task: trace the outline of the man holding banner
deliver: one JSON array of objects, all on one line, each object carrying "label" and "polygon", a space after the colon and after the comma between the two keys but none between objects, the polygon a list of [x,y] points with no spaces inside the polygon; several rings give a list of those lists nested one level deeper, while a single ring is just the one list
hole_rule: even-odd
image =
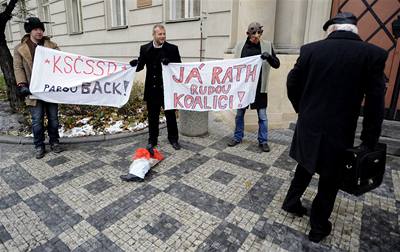
[{"label": "man holding banner", "polygon": [[[153,41],[141,46],[138,60],[134,59],[130,63],[133,67],[137,66],[136,70],[137,72],[143,70],[145,65],[147,70],[146,74],[144,95],[144,99],[147,103],[149,130],[148,149],[151,149],[157,145],[159,132],[159,118],[161,107],[165,109],[164,102],[164,87],[161,62],[166,65],[171,62],[180,63],[181,59],[178,48],[177,46],[166,42],[166,35],[165,26],[158,24],[153,27]],[[164,110],[167,123],[168,139],[174,149],[179,150],[181,147],[178,141],[178,130],[176,118],[175,109]]]},{"label": "man holding banner", "polygon": [[[258,22],[253,22],[248,26],[247,35],[247,39],[236,46],[235,57],[238,58],[242,58],[262,54],[260,57],[268,62],[263,61],[261,72],[257,85],[255,100],[250,106],[251,109],[257,109],[259,126],[258,135],[259,148],[265,152],[269,152],[270,148],[268,144],[268,122],[266,112],[268,98],[267,93],[269,72],[271,66],[274,68],[279,68],[280,62],[274,52],[271,42],[262,40],[261,37],[263,32],[262,27]],[[238,109],[235,119],[235,128],[234,137],[228,142],[228,146],[232,147],[242,142],[244,134],[244,117],[247,107]]]},{"label": "man holding banner", "polygon": [[43,158],[45,154],[45,146],[44,142],[45,138],[44,133],[44,115],[46,112],[48,119],[48,126],[47,126],[51,150],[56,153],[60,153],[62,149],[59,144],[59,137],[58,128],[59,124],[58,115],[58,104],[47,102],[40,100],[32,99],[30,90],[29,88],[31,79],[33,63],[36,48],[38,45],[53,49],[59,49],[56,43],[52,42],[49,37],[44,36],[45,27],[43,22],[41,22],[39,18],[31,17],[26,20],[24,27],[27,34],[22,38],[21,43],[15,47],[14,56],[14,68],[15,76],[19,91],[20,94],[25,97],[26,104],[30,106],[30,110],[32,118],[32,127],[35,149],[35,157],[38,159]]}]

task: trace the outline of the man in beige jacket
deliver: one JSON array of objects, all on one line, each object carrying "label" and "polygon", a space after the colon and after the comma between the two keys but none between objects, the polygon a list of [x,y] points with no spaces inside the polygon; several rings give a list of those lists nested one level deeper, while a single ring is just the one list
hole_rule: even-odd
[{"label": "man in beige jacket", "polygon": [[39,18],[31,17],[26,20],[24,27],[27,34],[22,38],[21,43],[16,46],[14,52],[14,70],[17,84],[20,95],[24,96],[26,103],[30,108],[32,119],[32,130],[34,138],[35,152],[35,157],[39,159],[45,156],[45,146],[44,142],[45,138],[44,133],[45,129],[44,124],[44,114],[47,114],[48,121],[47,128],[51,150],[56,153],[60,153],[62,149],[59,144],[59,138],[58,129],[59,125],[58,114],[58,104],[50,103],[40,100],[32,99],[29,89],[35,52],[35,50],[38,45],[54,49],[58,49],[57,44],[51,41],[48,37],[44,36],[45,27],[43,22],[41,22]]}]

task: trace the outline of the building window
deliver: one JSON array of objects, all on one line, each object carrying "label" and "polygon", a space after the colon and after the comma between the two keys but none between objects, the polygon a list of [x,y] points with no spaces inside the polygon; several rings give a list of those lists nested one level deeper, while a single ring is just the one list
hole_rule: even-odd
[{"label": "building window", "polygon": [[[5,29],[5,34],[6,40],[7,42],[11,42],[13,41],[12,38],[11,21],[11,20],[7,22]],[[7,2],[3,2],[2,1],[1,6],[0,12],[3,12],[5,9],[7,5]]]},{"label": "building window", "polygon": [[81,1],[79,0],[65,0],[67,15],[67,21],[70,35],[71,34],[78,34],[83,32],[82,19],[82,14]]},{"label": "building window", "polygon": [[168,0],[168,21],[176,21],[200,17],[200,1],[202,0]]},{"label": "building window", "polygon": [[124,28],[127,26],[126,9],[126,1],[124,0],[106,0],[107,12],[107,23],[108,29],[119,28]]},{"label": "building window", "polygon": [[48,36],[52,36],[53,35],[52,30],[51,20],[50,5],[50,0],[38,0],[38,9],[39,15],[42,20],[50,23],[45,24],[46,33]]}]

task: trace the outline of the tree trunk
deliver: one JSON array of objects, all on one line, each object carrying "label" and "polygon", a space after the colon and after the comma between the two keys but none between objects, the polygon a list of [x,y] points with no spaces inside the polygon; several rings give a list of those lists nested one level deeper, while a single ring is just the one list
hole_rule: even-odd
[{"label": "tree trunk", "polygon": [[10,103],[10,106],[13,112],[19,111],[22,107],[23,102],[21,98],[17,94],[17,89],[13,66],[13,58],[7,45],[5,34],[6,25],[12,17],[12,12],[14,9],[18,0],[10,0],[4,11],[0,15],[0,67],[3,73],[4,77],[7,87],[7,96]]},{"label": "tree trunk", "polygon": [[6,84],[7,84],[7,96],[10,103],[10,106],[14,113],[21,109],[22,105],[23,105],[23,101],[17,94],[17,88],[13,67],[13,59],[9,49],[7,46],[8,45],[0,44],[0,66],[4,76]]}]

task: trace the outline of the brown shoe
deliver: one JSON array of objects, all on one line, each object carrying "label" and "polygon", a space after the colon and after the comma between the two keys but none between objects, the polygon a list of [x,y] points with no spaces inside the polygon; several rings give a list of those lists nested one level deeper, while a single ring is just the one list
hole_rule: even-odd
[{"label": "brown shoe", "polygon": [[240,142],[235,140],[236,139],[232,139],[226,144],[230,147],[232,147],[238,145],[236,144],[240,144]]}]

